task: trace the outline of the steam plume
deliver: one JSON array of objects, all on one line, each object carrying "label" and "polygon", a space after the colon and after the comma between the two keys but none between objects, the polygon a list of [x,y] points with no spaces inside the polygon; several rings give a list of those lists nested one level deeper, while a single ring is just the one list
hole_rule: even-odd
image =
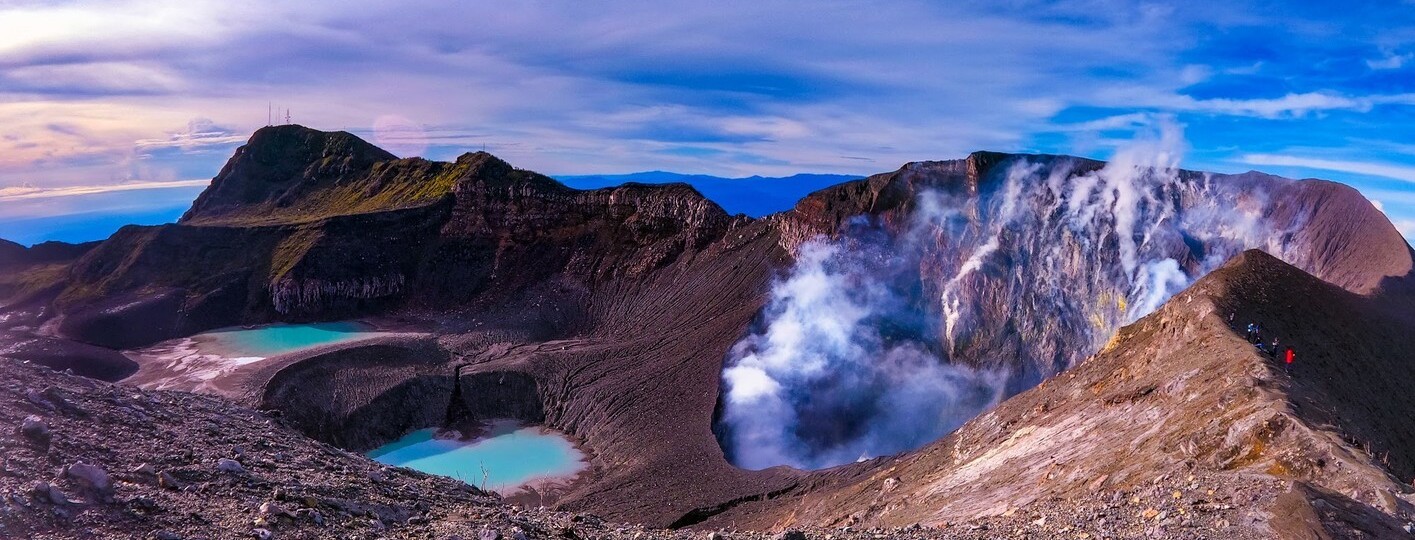
[{"label": "steam plume", "polygon": [[757,469],[786,463],[800,468],[817,468],[914,448],[954,428],[1000,399],[1005,373],[946,364],[922,337],[928,331],[919,315],[906,308],[906,299],[878,276],[880,271],[899,271],[898,260],[866,243],[853,249],[819,239],[802,246],[793,274],[776,285],[765,314],[770,323],[738,344],[731,353],[734,361],[722,374],[727,387],[724,422],[731,427],[737,465]]},{"label": "steam plume", "polygon": [[753,469],[784,464],[804,468],[818,468],[915,448],[948,433],[982,411],[1093,354],[1123,325],[1138,319],[1242,249],[1256,246],[1286,259],[1282,233],[1269,230],[1262,218],[1270,203],[1260,184],[1227,182],[1177,169],[1184,145],[1178,126],[1164,124],[1120,151],[1104,166],[1059,157],[1018,158],[994,167],[974,194],[945,184],[920,192],[906,221],[858,217],[831,239],[819,237],[800,246],[795,266],[776,283],[759,325],[731,350],[723,373],[724,395],[719,435],[735,464]]}]

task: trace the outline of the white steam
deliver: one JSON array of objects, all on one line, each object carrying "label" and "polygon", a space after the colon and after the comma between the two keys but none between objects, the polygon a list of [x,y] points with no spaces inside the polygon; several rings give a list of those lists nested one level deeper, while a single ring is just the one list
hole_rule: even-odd
[{"label": "white steam", "polygon": [[1196,279],[1244,249],[1256,247],[1285,259],[1294,230],[1272,231],[1263,219],[1270,207],[1266,180],[1185,173],[1178,168],[1184,145],[1179,128],[1168,122],[1120,151],[1105,166],[1063,158],[1016,158],[993,168],[974,194],[949,185],[919,193],[907,222],[890,227],[859,217],[833,240],[819,238],[802,245],[792,271],[775,284],[759,326],[732,349],[726,362],[720,436],[734,463],[752,470],[781,464],[817,468],[913,449],[946,434],[985,409],[1096,352],[1121,326],[1149,314]]},{"label": "white steam", "polygon": [[818,468],[911,449],[939,437],[1000,400],[1006,373],[947,365],[919,339],[897,339],[891,333],[919,331],[907,327],[918,322],[900,314],[904,300],[879,278],[878,252],[851,249],[819,239],[803,244],[792,274],[775,285],[765,316],[770,322],[763,331],[749,336],[732,349],[732,363],[722,373],[726,389],[723,421],[731,427],[732,450],[737,465],[754,470],[784,464],[805,468]]}]

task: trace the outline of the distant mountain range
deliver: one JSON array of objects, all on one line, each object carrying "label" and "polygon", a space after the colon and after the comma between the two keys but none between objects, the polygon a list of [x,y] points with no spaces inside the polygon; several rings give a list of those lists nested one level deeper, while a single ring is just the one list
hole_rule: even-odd
[{"label": "distant mountain range", "polygon": [[684,183],[691,185],[709,199],[720,205],[730,214],[742,213],[752,217],[758,217],[791,209],[798,200],[811,193],[837,184],[862,178],[856,175],[816,174],[798,174],[786,177],[772,177],[754,176],[739,178],[729,178],[706,175],[691,175],[660,171],[649,171],[628,174],[608,175],[574,175],[553,177],[569,187],[586,190],[617,186],[627,183],[655,184]]},{"label": "distant mountain range", "polygon": [[51,241],[78,243],[103,240],[125,225],[157,225],[175,222],[189,206],[189,203],[179,206],[170,206],[151,210],[133,211],[129,210],[88,212],[75,214],[9,219],[0,216],[0,237],[27,246]]}]

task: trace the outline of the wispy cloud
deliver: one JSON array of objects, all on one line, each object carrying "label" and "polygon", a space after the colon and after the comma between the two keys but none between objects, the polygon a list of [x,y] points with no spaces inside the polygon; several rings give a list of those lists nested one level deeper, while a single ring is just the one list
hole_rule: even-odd
[{"label": "wispy cloud", "polygon": [[1261,166],[1275,166],[1296,167],[1384,177],[1415,183],[1415,166],[1398,165],[1394,164],[1312,158],[1282,155],[1264,154],[1247,154],[1240,157],[1238,161],[1247,164]]},{"label": "wispy cloud", "polygon": [[52,187],[22,186],[0,187],[0,202],[88,195],[127,191],[184,188],[209,185],[210,180],[186,180],[184,181],[158,182],[133,182],[117,184],[82,186]]},{"label": "wispy cloud", "polygon": [[1279,118],[1285,116],[1298,116],[1321,111],[1339,110],[1368,111],[1379,105],[1415,105],[1415,93],[1407,93],[1388,95],[1346,96],[1325,92],[1311,92],[1299,94],[1288,94],[1279,98],[1267,99],[1216,99],[1200,100],[1180,99],[1177,104],[1178,108],[1187,108],[1191,110],[1238,115],[1249,115],[1267,118]]},{"label": "wispy cloud", "polygon": [[1409,61],[1415,57],[1415,53],[1408,53],[1400,54],[1387,50],[1383,50],[1383,56],[1379,58],[1366,60],[1366,65],[1373,70],[1389,70],[1400,69]]},{"label": "wispy cloud", "polygon": [[1331,111],[1344,111],[1367,112],[1379,106],[1406,106],[1415,105],[1415,93],[1376,94],[1368,95],[1345,95],[1331,91],[1318,91],[1299,93],[1288,93],[1279,97],[1265,98],[1209,98],[1203,99],[1181,94],[1152,93],[1153,88],[1137,87],[1113,87],[1103,91],[1100,97],[1104,102],[1149,108],[1160,111],[1187,112],[1261,118],[1266,119],[1298,118],[1315,113]]},{"label": "wispy cloud", "polygon": [[1137,130],[1154,124],[1157,117],[1154,113],[1146,112],[1137,112],[1103,117],[1087,121],[1068,124],[1060,124],[1055,127],[1060,131],[1083,132],[1096,132],[1120,129],[1131,130]]}]

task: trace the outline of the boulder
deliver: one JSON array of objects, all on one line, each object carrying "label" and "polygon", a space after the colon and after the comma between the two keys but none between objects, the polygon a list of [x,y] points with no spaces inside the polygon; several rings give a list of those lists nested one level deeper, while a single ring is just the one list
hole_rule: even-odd
[{"label": "boulder", "polygon": [[52,437],[51,431],[47,425],[39,416],[31,415],[22,420],[19,430],[22,435],[34,442],[41,444],[48,444]]},{"label": "boulder", "polygon": [[105,470],[97,466],[78,461],[68,466],[65,471],[66,475],[85,485],[101,498],[107,499],[112,495],[114,487],[113,482]]},{"label": "boulder", "polygon": [[71,502],[64,493],[56,487],[46,482],[41,481],[36,483],[32,489],[33,496],[42,501],[58,505],[66,505]]},{"label": "boulder", "polygon": [[171,474],[167,471],[163,471],[158,476],[158,482],[159,486],[166,489],[177,490],[183,489],[184,485]]},{"label": "boulder", "polygon": [[245,468],[238,462],[234,460],[226,458],[220,458],[217,463],[217,471],[234,474],[246,474],[247,472]]}]

